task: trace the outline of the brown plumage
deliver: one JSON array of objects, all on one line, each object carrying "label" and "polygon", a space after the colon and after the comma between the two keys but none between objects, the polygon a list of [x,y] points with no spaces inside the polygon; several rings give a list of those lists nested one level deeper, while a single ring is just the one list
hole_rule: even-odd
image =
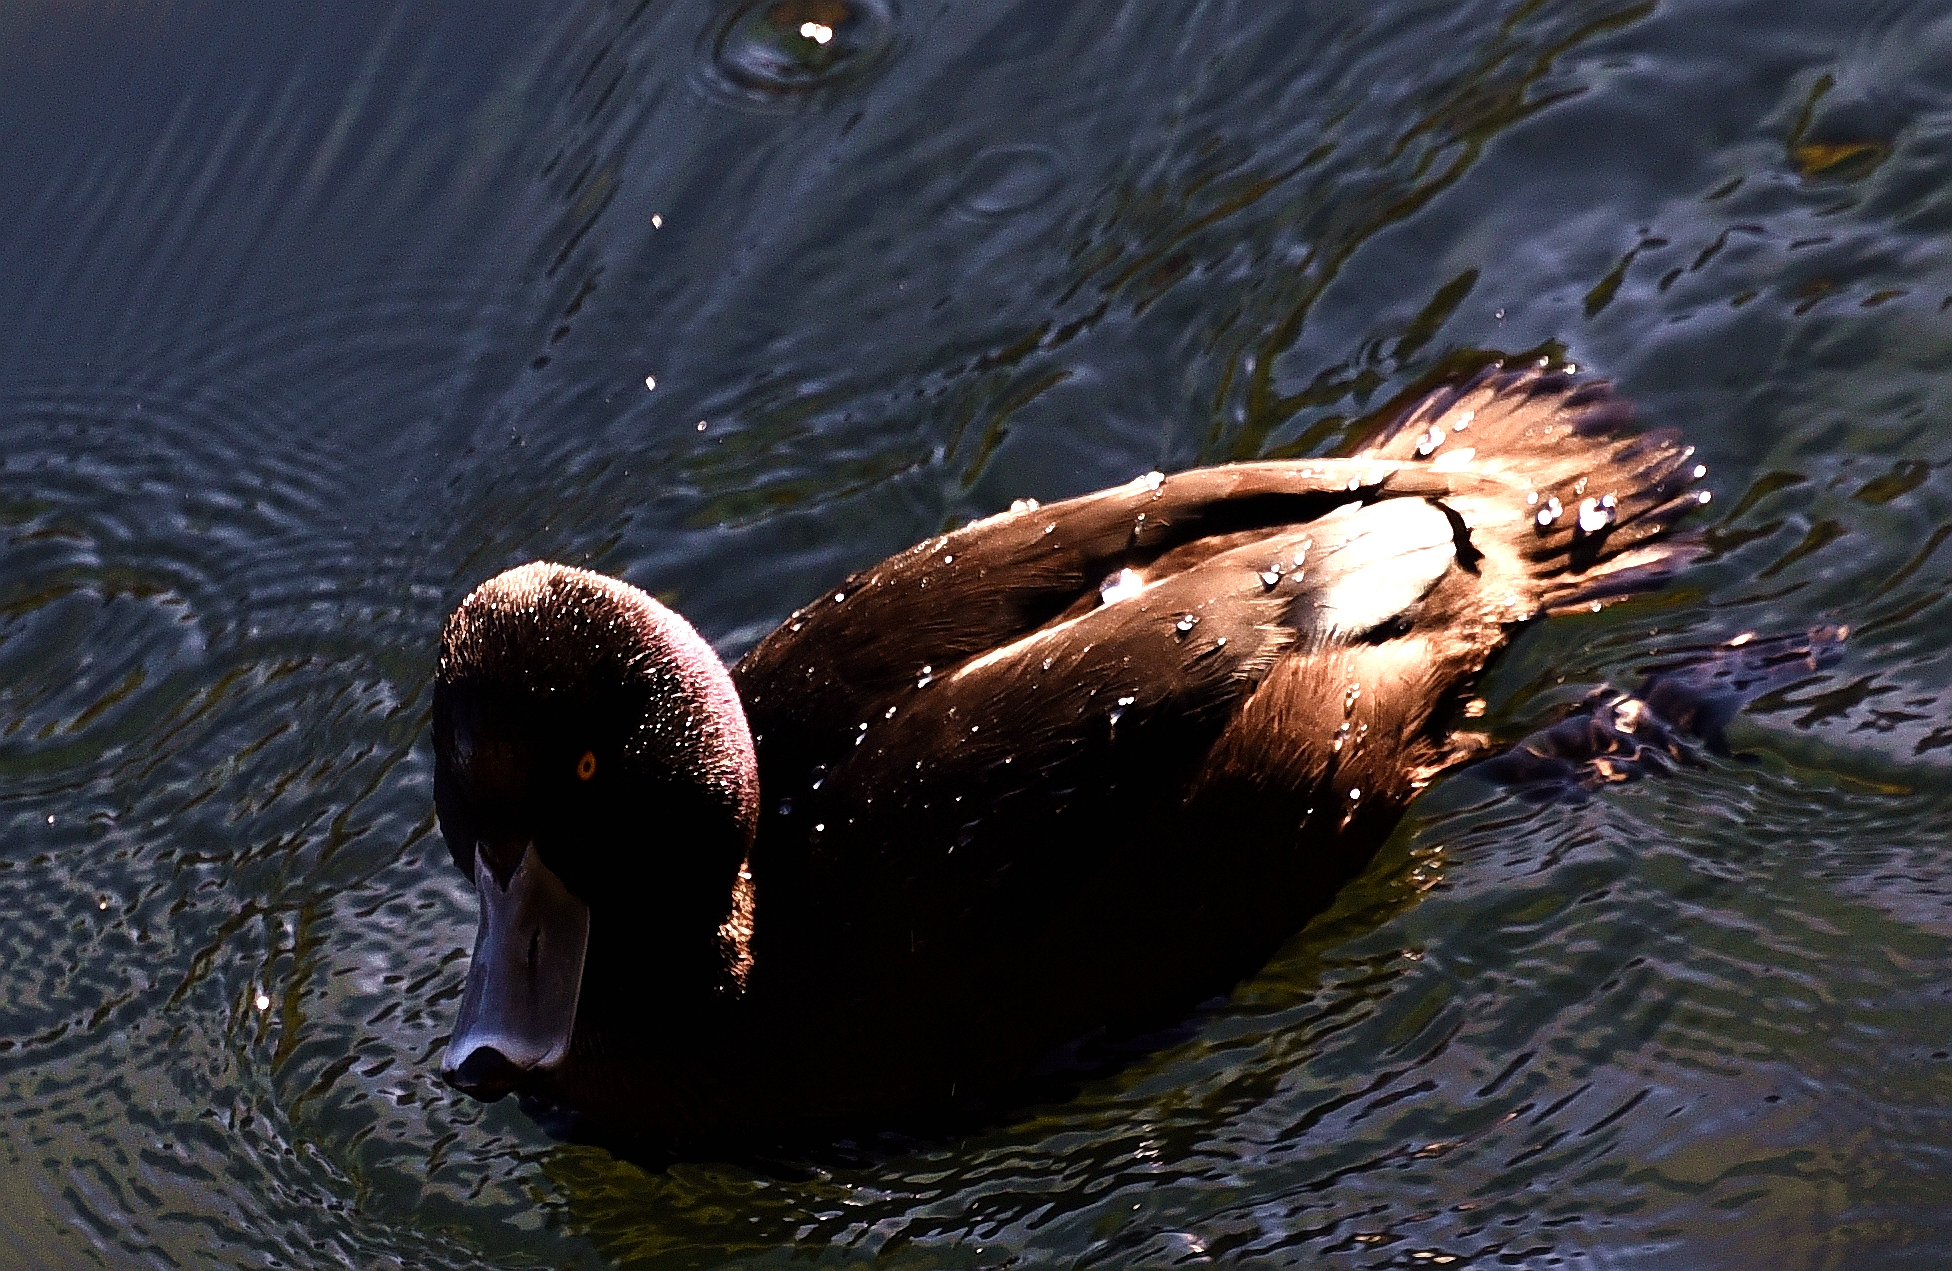
[{"label": "brown plumage", "polygon": [[[578,571],[532,566],[483,584],[450,621],[449,647],[477,611],[520,614],[512,639],[464,659],[445,645],[436,701],[437,795],[455,860],[472,874],[476,841],[532,847],[591,913],[569,1058],[472,1084],[490,1096],[512,1086],[613,1136],[719,1138],[898,1122],[952,1105],[1002,1097],[1072,1042],[1165,1021],[1248,973],[1367,862],[1424,781],[1478,751],[1452,730],[1457,706],[1514,628],[1548,611],[1596,604],[1656,583],[1676,562],[1669,529],[1697,501],[1691,452],[1670,434],[1639,432],[1606,388],[1534,371],[1492,371],[1430,395],[1356,457],[1200,469],[982,520],[860,572],[799,611],[731,670],[736,702],[684,623],[641,593]],[[472,720],[472,752],[544,755],[557,770],[587,747],[610,784],[523,781],[519,800],[458,760],[454,720]],[[757,833],[744,838],[710,818],[748,816],[738,763],[668,741],[727,731],[740,702],[758,759]],[[567,662],[628,669],[560,683]],[[604,644],[603,655],[553,651],[580,640]],[[631,611],[626,621],[590,617],[611,603]],[[577,602],[532,604],[540,586]]]}]

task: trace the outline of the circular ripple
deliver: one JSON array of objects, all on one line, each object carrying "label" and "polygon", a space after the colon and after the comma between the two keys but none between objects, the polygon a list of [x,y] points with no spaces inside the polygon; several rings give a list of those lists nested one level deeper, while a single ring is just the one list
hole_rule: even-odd
[{"label": "circular ripple", "polygon": [[891,46],[895,27],[894,7],[885,0],[758,0],[739,6],[718,32],[711,54],[716,70],[735,88],[765,97],[791,97],[859,77],[875,65]]},{"label": "circular ripple", "polygon": [[1000,217],[1027,209],[1048,197],[1064,180],[1064,161],[1054,150],[1038,145],[1010,145],[988,148],[973,160],[955,202],[964,213],[980,218]]}]

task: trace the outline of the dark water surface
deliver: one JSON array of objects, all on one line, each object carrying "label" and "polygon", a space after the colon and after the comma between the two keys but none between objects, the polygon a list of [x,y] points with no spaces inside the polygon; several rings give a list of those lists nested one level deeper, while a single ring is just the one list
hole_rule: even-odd
[{"label": "dark water surface", "polygon": [[[1952,604],[1952,381],[1952,10],[1923,0],[1301,0],[1291,3],[923,3],[919,0],[283,6],[228,0],[16,0],[0,9],[0,1240],[26,1266],[1166,1265],[1952,1267]],[[510,1105],[472,1105],[434,1078],[473,940],[474,902],[434,833],[426,736],[434,635],[443,613],[485,575],[538,555],[624,574],[680,607],[730,656],[841,574],[964,518],[1199,462],[1332,449],[1393,396],[1475,349],[1562,357],[1615,378],[1652,421],[1684,427],[1711,467],[1710,554],[1681,586],[1632,605],[1532,629],[1486,685],[1492,724],[1514,731],[1679,645],[1833,621],[1855,628],[1841,663],[1757,705],[1736,738],[1751,755],[1543,811],[1462,780],[1432,790],[1358,885],[1189,1035],[1077,1096],[963,1139],[769,1168],[687,1164],[656,1175],[544,1137]]]}]

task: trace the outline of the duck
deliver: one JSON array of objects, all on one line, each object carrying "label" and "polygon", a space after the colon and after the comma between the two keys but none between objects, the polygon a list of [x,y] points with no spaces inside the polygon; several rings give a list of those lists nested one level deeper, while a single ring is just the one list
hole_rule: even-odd
[{"label": "duck", "polygon": [[435,809],[447,849],[480,903],[475,944],[440,1076],[481,1101],[516,1095],[531,1116],[564,1134],[666,1148],[883,1130],[1002,1107],[1100,1039],[1146,1035],[1248,977],[1369,862],[1421,788],[1490,750],[1469,728],[1474,686],[1517,631],[1551,614],[1593,610],[1664,583],[1690,556],[1684,516],[1709,498],[1693,451],[1673,429],[1644,429],[1609,383],[1538,365],[1493,365],[1415,397],[1353,455],[1199,467],[1045,505],[1030,500],[921,543],[824,590],[729,668],[683,618],[634,584],[576,567],[534,561],[485,580],[460,602],[441,628],[432,713]]}]

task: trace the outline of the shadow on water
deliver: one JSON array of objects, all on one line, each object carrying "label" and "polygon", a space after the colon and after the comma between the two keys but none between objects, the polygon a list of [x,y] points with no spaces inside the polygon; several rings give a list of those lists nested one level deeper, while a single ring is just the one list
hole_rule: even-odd
[{"label": "shadow on water", "polygon": [[[1201,1137],[1280,1092],[1286,1062],[1374,1012],[1400,977],[1401,950],[1346,958],[1338,950],[1356,936],[1372,935],[1440,881],[1442,852],[1403,844],[1400,839],[1243,992],[1161,1032],[1115,1044],[1096,1058],[1097,1078],[1051,1088],[1057,1100],[923,1134],[807,1146],[740,1161],[659,1162],[649,1171],[588,1147],[561,1148],[544,1167],[564,1193],[567,1223],[619,1264],[711,1265],[782,1246],[899,1261],[904,1251],[919,1264],[984,1265],[981,1231],[1021,1225],[1029,1232],[1064,1217],[1088,1219],[1102,1209],[1104,1195],[1173,1181],[1170,1164],[1198,1156]],[[1148,1105],[1168,1091],[1177,1107],[1163,1113]],[[1131,1123],[1137,1108],[1147,1109],[1147,1124]],[[653,1227],[642,1220],[651,1211],[665,1216]],[[1117,1245],[1098,1250],[1117,1263]]]}]

